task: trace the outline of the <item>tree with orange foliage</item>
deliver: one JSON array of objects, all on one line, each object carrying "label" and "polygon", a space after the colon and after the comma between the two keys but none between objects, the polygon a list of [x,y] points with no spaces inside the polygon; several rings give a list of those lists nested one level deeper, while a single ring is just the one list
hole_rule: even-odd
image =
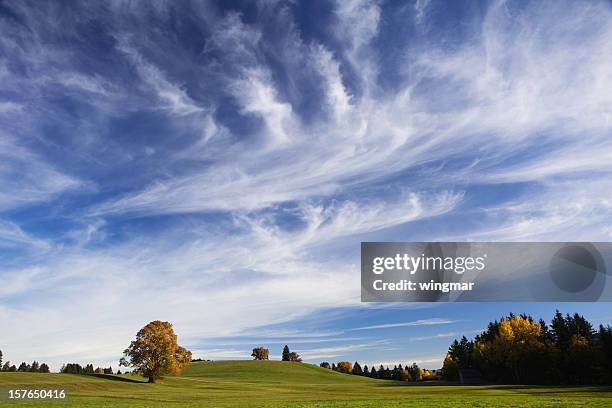
[{"label": "tree with orange foliage", "polygon": [[164,375],[177,375],[191,362],[192,354],[191,352],[177,344],[177,337],[174,332],[172,326],[169,322],[153,321],[148,324],[137,333],[136,338],[124,352],[124,356],[120,361],[120,366],[133,367],[144,376],[148,377],[149,383],[153,383]]},{"label": "tree with orange foliage", "polygon": [[268,360],[269,358],[269,351],[267,348],[261,347],[256,347],[258,348],[253,348],[251,357],[252,356],[256,360]]},{"label": "tree with orange foliage", "polygon": [[351,374],[352,372],[353,366],[352,368],[352,363],[345,361],[341,361],[343,362],[339,362],[337,366],[337,371],[342,373]]}]

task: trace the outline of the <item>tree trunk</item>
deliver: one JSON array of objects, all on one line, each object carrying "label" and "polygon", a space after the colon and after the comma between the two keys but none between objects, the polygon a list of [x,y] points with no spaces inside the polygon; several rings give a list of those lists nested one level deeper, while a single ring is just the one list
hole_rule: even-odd
[{"label": "tree trunk", "polygon": [[155,383],[155,377],[149,377],[148,379],[148,383]]}]

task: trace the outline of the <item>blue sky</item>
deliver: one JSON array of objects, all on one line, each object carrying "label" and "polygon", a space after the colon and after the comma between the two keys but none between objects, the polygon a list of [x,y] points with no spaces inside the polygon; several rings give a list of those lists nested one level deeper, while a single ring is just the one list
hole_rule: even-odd
[{"label": "blue sky", "polygon": [[509,241],[609,241],[612,234],[612,138],[612,10],[609,2],[442,2],[420,1],[276,2],[0,2],[0,322],[5,329],[0,344],[7,360],[46,360],[56,369],[65,361],[114,364],[137,330],[151,319],[171,320],[182,342],[202,358],[247,358],[252,346],[268,345],[275,356],[287,342],[310,362],[356,360],[372,363],[417,361],[430,368],[438,367],[455,333],[473,334],[490,320],[514,310],[549,319],[556,307],[569,312],[576,310],[597,322],[610,322],[609,304],[360,304],[359,253],[360,241],[502,240]]}]

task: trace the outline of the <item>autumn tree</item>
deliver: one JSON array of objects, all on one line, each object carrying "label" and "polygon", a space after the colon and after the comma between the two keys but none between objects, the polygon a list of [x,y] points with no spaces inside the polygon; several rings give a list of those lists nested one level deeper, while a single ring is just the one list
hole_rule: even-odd
[{"label": "autumn tree", "polygon": [[269,358],[269,351],[267,348],[261,347],[256,347],[258,348],[253,348],[251,356],[256,360],[268,360]]},{"label": "autumn tree", "polygon": [[550,355],[554,350],[553,345],[544,334],[541,326],[528,316],[511,316],[500,321],[496,335],[490,341],[475,341],[475,357],[489,377],[493,377],[497,380],[506,381],[515,383],[530,382],[537,380],[534,376],[547,374],[542,370],[550,366]]},{"label": "autumn tree", "polygon": [[136,338],[124,352],[124,356],[120,361],[120,366],[133,367],[144,376],[148,377],[148,381],[152,383],[166,375],[177,375],[191,362],[192,354],[190,351],[177,344],[177,339],[172,326],[169,322],[153,321],[148,324],[137,333]]},{"label": "autumn tree", "polygon": [[351,363],[346,361],[342,361],[337,364],[337,371],[342,373],[351,374],[353,368]]},{"label": "autumn tree", "polygon": [[294,352],[290,352],[289,357],[289,361],[294,362],[302,362],[302,360],[298,353]]}]

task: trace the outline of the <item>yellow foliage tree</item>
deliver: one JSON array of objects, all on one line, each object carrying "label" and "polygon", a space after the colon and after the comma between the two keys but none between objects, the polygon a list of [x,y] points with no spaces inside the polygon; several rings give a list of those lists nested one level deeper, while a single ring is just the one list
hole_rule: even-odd
[{"label": "yellow foliage tree", "polygon": [[256,347],[258,348],[253,348],[251,356],[256,360],[268,360],[269,358],[269,351],[267,348],[261,347]]},{"label": "yellow foliage tree", "polygon": [[120,365],[134,367],[152,383],[166,374],[177,375],[191,362],[192,354],[191,352],[177,344],[177,337],[174,332],[172,326],[169,322],[153,321],[148,324],[137,333],[136,338],[124,352],[124,357],[120,360]]},{"label": "yellow foliage tree", "polygon": [[351,374],[352,372],[352,363],[344,361],[337,363],[337,371],[342,373]]},{"label": "yellow foliage tree", "polygon": [[526,373],[524,372],[525,362],[531,360],[535,361],[538,356],[543,356],[552,349],[552,345],[545,337],[539,324],[521,316],[514,316],[500,321],[498,333],[492,341],[482,342],[476,342],[475,347],[475,352],[478,359],[492,365],[499,367],[504,367],[511,373],[513,381],[518,382],[525,378]]}]

